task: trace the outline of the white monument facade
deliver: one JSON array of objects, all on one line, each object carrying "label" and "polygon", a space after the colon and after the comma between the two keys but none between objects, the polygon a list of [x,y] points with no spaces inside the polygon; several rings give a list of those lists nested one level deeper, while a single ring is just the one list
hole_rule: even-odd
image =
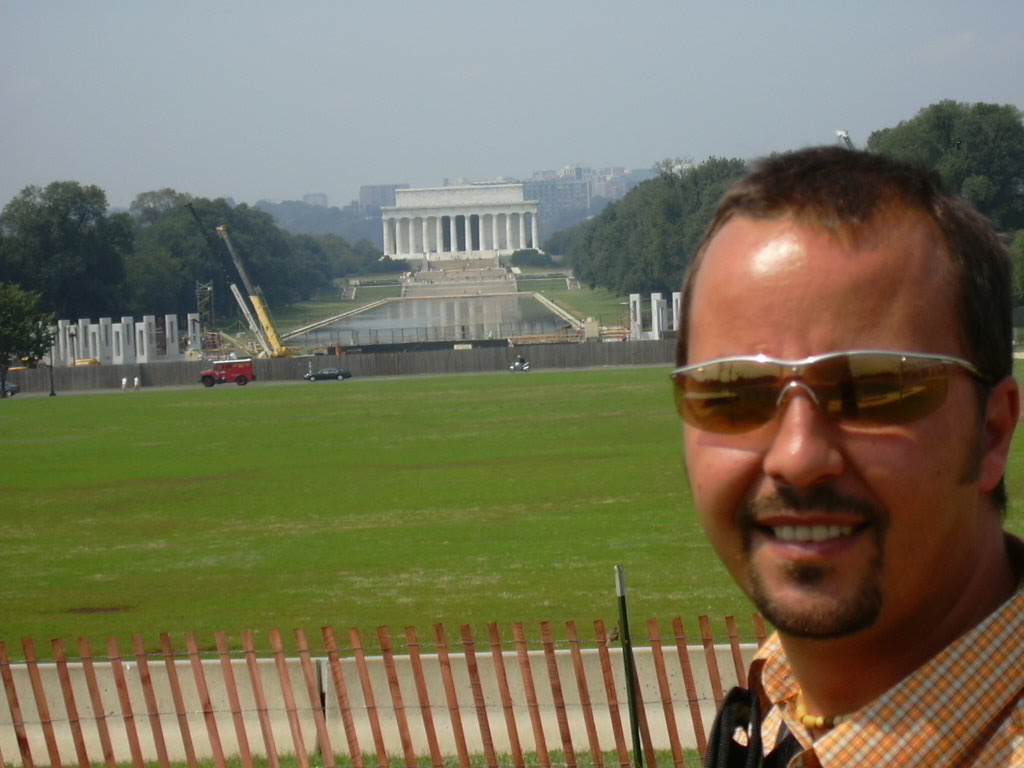
[{"label": "white monument facade", "polygon": [[525,200],[523,185],[518,183],[464,185],[414,189],[395,189],[396,206],[382,208],[384,254],[395,258],[440,261],[467,259],[492,259],[522,249],[539,248],[538,202]]}]

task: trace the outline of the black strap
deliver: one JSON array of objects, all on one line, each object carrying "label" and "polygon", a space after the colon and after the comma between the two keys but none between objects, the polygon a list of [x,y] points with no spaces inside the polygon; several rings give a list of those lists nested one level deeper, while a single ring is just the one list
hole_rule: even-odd
[{"label": "black strap", "polygon": [[[768,756],[763,755],[761,728],[762,721],[760,700],[756,694],[742,687],[735,687],[728,692],[715,719],[704,760],[704,768],[785,768],[791,757],[802,751],[802,747],[793,735],[787,729],[785,736]],[[747,734],[747,745],[741,744],[735,740],[734,735],[737,729],[742,729]]]}]

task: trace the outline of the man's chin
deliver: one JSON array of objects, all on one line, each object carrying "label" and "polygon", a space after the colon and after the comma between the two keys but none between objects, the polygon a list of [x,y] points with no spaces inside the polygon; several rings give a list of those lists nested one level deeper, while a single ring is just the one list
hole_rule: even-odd
[{"label": "man's chin", "polygon": [[826,640],[847,637],[871,627],[877,619],[881,610],[882,600],[877,584],[862,584],[858,590],[850,596],[838,597],[810,588],[785,591],[789,594],[782,595],[764,586],[759,579],[753,577],[751,597],[758,610],[780,633],[798,638]]}]

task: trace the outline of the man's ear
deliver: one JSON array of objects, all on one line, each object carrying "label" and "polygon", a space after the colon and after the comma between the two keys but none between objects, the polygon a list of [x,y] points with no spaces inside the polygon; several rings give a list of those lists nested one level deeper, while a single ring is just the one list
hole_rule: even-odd
[{"label": "man's ear", "polygon": [[992,387],[987,400],[982,439],[979,473],[979,490],[985,493],[992,491],[1003,477],[1005,473],[1013,435],[1020,415],[1020,392],[1018,383],[1012,375]]}]

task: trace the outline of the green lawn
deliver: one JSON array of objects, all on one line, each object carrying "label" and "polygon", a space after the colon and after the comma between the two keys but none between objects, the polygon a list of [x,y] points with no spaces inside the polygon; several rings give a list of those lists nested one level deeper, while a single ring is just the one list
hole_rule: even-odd
[{"label": "green lawn", "polygon": [[[659,618],[738,615],[746,628],[750,613],[699,531],[680,466],[679,426],[671,408],[666,370],[649,368],[500,375],[438,376],[105,394],[11,399],[0,404],[4,459],[0,469],[0,638],[14,651],[21,637],[101,637],[141,632],[152,646],[159,632],[195,632],[206,642],[221,628],[234,638],[248,628],[265,642],[267,628],[301,628],[318,638],[320,625],[363,628],[446,625],[576,620],[583,627],[596,618],[617,622],[612,566],[626,566],[633,619]],[[1010,497],[1024,494],[1024,459],[1018,439],[1010,466]],[[1024,516],[1012,510],[1008,527],[1024,534]]]},{"label": "green lawn", "polygon": [[[539,292],[562,307],[581,320],[595,316],[603,326],[619,326],[628,325],[628,297],[615,295],[604,289],[593,289],[585,287],[569,290],[564,279],[537,280],[519,281],[518,285],[519,291]],[[649,304],[649,295],[644,301]]]},{"label": "green lawn", "polygon": [[639,369],[350,381],[18,399],[4,402],[0,414],[5,456],[0,476],[0,530],[5,552],[0,564],[0,639],[146,634],[151,644],[160,630],[174,633],[305,628],[315,637],[322,623],[341,628],[524,621],[616,619],[613,565],[626,565],[636,617],[750,614],[714,561],[694,519],[680,468],[680,446],[664,370]]}]

